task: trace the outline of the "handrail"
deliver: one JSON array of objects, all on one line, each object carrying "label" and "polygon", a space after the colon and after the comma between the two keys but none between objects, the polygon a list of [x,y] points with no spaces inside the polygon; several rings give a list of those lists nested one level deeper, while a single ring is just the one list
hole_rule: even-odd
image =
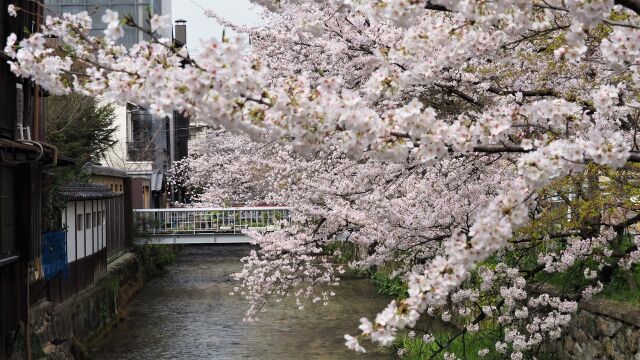
[{"label": "handrail", "polygon": [[225,208],[185,208],[153,209],[137,209],[133,211],[136,216],[136,228],[143,233],[150,235],[182,234],[237,233],[252,229],[265,232],[274,231],[283,226],[282,220],[290,221],[291,213],[290,207],[247,207]]},{"label": "handrail", "polygon": [[149,209],[133,209],[134,212],[146,213],[163,212],[182,212],[205,211],[244,211],[267,210],[290,210],[290,207],[281,207],[273,206],[275,207],[266,206],[264,207],[238,207],[216,208],[171,208]]}]

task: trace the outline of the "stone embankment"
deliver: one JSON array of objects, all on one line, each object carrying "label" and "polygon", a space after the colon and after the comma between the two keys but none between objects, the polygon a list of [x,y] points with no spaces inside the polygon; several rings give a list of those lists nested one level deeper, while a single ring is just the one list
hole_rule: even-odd
[{"label": "stone embankment", "polygon": [[[33,359],[44,359],[61,360],[74,359],[79,360],[88,359],[87,345],[99,340],[126,316],[124,307],[144,285],[146,279],[155,275],[167,264],[167,259],[174,256],[174,249],[167,247],[160,250],[156,249],[141,248],[135,253],[126,253],[108,265],[107,275],[94,286],[72,298],[58,304],[44,301],[32,306],[30,319],[31,337],[31,351]],[[25,339],[18,339],[15,350],[10,360],[23,360],[25,356],[23,349]]]},{"label": "stone embankment", "polygon": [[580,310],[574,317],[570,325],[564,332],[560,342],[550,346],[549,350],[554,354],[554,358],[563,359],[613,359],[617,360],[640,359],[640,308],[627,304],[598,299],[580,302]]}]

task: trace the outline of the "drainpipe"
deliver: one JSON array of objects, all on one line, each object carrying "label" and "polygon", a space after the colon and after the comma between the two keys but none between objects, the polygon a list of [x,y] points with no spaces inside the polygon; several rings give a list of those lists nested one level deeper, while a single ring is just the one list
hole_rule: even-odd
[{"label": "drainpipe", "polygon": [[175,158],[175,110],[169,119],[169,142],[170,140],[169,149],[170,150],[169,157],[169,167],[170,169]]},{"label": "drainpipe", "polygon": [[[187,33],[186,20],[180,19],[175,21],[174,32],[174,46],[181,48],[185,46],[187,41]],[[177,160],[176,155],[176,139],[175,118],[178,112],[174,110],[172,116],[170,120],[170,158],[169,167],[171,168],[174,161]],[[170,188],[171,194],[171,205],[177,200],[176,193],[177,187],[172,183]]]},{"label": "drainpipe", "polygon": [[[169,143],[170,141],[169,148],[169,164],[168,168],[171,169],[173,165],[173,162],[175,158],[175,110],[169,119]],[[172,205],[176,200],[175,193],[175,187],[172,182],[170,189],[171,194],[169,200]]]},{"label": "drainpipe", "polygon": [[30,319],[30,309],[29,278],[29,267],[28,262],[25,262],[25,273],[26,283],[25,300],[26,312],[25,331],[24,335],[25,339],[25,348],[26,360],[32,360],[31,347],[31,342]]}]

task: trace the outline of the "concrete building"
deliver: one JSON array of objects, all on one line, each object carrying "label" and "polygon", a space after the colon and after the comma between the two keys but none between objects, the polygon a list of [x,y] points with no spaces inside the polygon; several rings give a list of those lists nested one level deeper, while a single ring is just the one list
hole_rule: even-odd
[{"label": "concrete building", "polygon": [[[106,25],[101,19],[107,8],[117,12],[122,16],[128,14],[132,15],[138,24],[143,24],[147,20],[149,9],[152,14],[170,15],[171,11],[171,0],[45,0],[45,15],[53,15],[67,13],[78,13],[86,10],[91,16],[93,28],[92,33],[97,36],[102,36]],[[127,27],[124,36],[120,41],[124,45],[129,47],[145,38],[145,36],[142,31]],[[169,33],[164,36],[172,35]]]},{"label": "concrete building", "polygon": [[[109,167],[123,170],[132,179],[134,199],[141,199],[135,202],[134,206],[166,207],[168,202],[180,201],[182,197],[181,189],[172,189],[166,182],[167,174],[173,162],[187,156],[187,145],[189,134],[189,119],[176,112],[165,118],[154,117],[145,108],[129,102],[126,106],[117,106],[116,111],[118,129],[116,135],[118,142],[105,156],[102,162]],[[171,0],[44,0],[47,7],[47,13],[52,14],[68,12],[73,13],[88,11],[93,20],[94,32],[95,36],[102,36],[105,24],[100,20],[107,8],[117,12],[121,15],[130,14],[140,24],[145,24],[150,14],[170,15],[171,7]],[[176,21],[175,34],[171,31],[163,35],[174,39],[177,46],[184,46],[186,42],[186,23],[182,20]],[[147,35],[138,30],[125,27],[125,36],[119,41],[129,48],[136,43],[145,39]]]}]

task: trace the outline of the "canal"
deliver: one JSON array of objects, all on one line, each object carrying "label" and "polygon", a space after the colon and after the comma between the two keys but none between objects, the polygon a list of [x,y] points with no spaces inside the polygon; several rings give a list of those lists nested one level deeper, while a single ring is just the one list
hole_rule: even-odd
[{"label": "canal", "polygon": [[[175,264],[168,268],[167,273],[148,282],[137,296],[125,309],[124,319],[92,352],[92,358],[99,360],[144,359],[333,359],[353,359],[356,355],[344,347],[344,333],[357,333],[358,319],[363,316],[372,317],[388,303],[389,299],[378,294],[367,279],[346,279],[341,286],[335,289],[336,295],[327,306],[306,305],[303,311],[286,301],[269,307],[258,322],[251,323],[241,322],[248,305],[246,301],[237,296],[229,296],[235,284],[230,275],[241,269],[240,258],[250,249],[245,246],[196,246],[185,248],[178,256]],[[356,357],[360,359],[390,359],[395,357],[382,349]]]}]

